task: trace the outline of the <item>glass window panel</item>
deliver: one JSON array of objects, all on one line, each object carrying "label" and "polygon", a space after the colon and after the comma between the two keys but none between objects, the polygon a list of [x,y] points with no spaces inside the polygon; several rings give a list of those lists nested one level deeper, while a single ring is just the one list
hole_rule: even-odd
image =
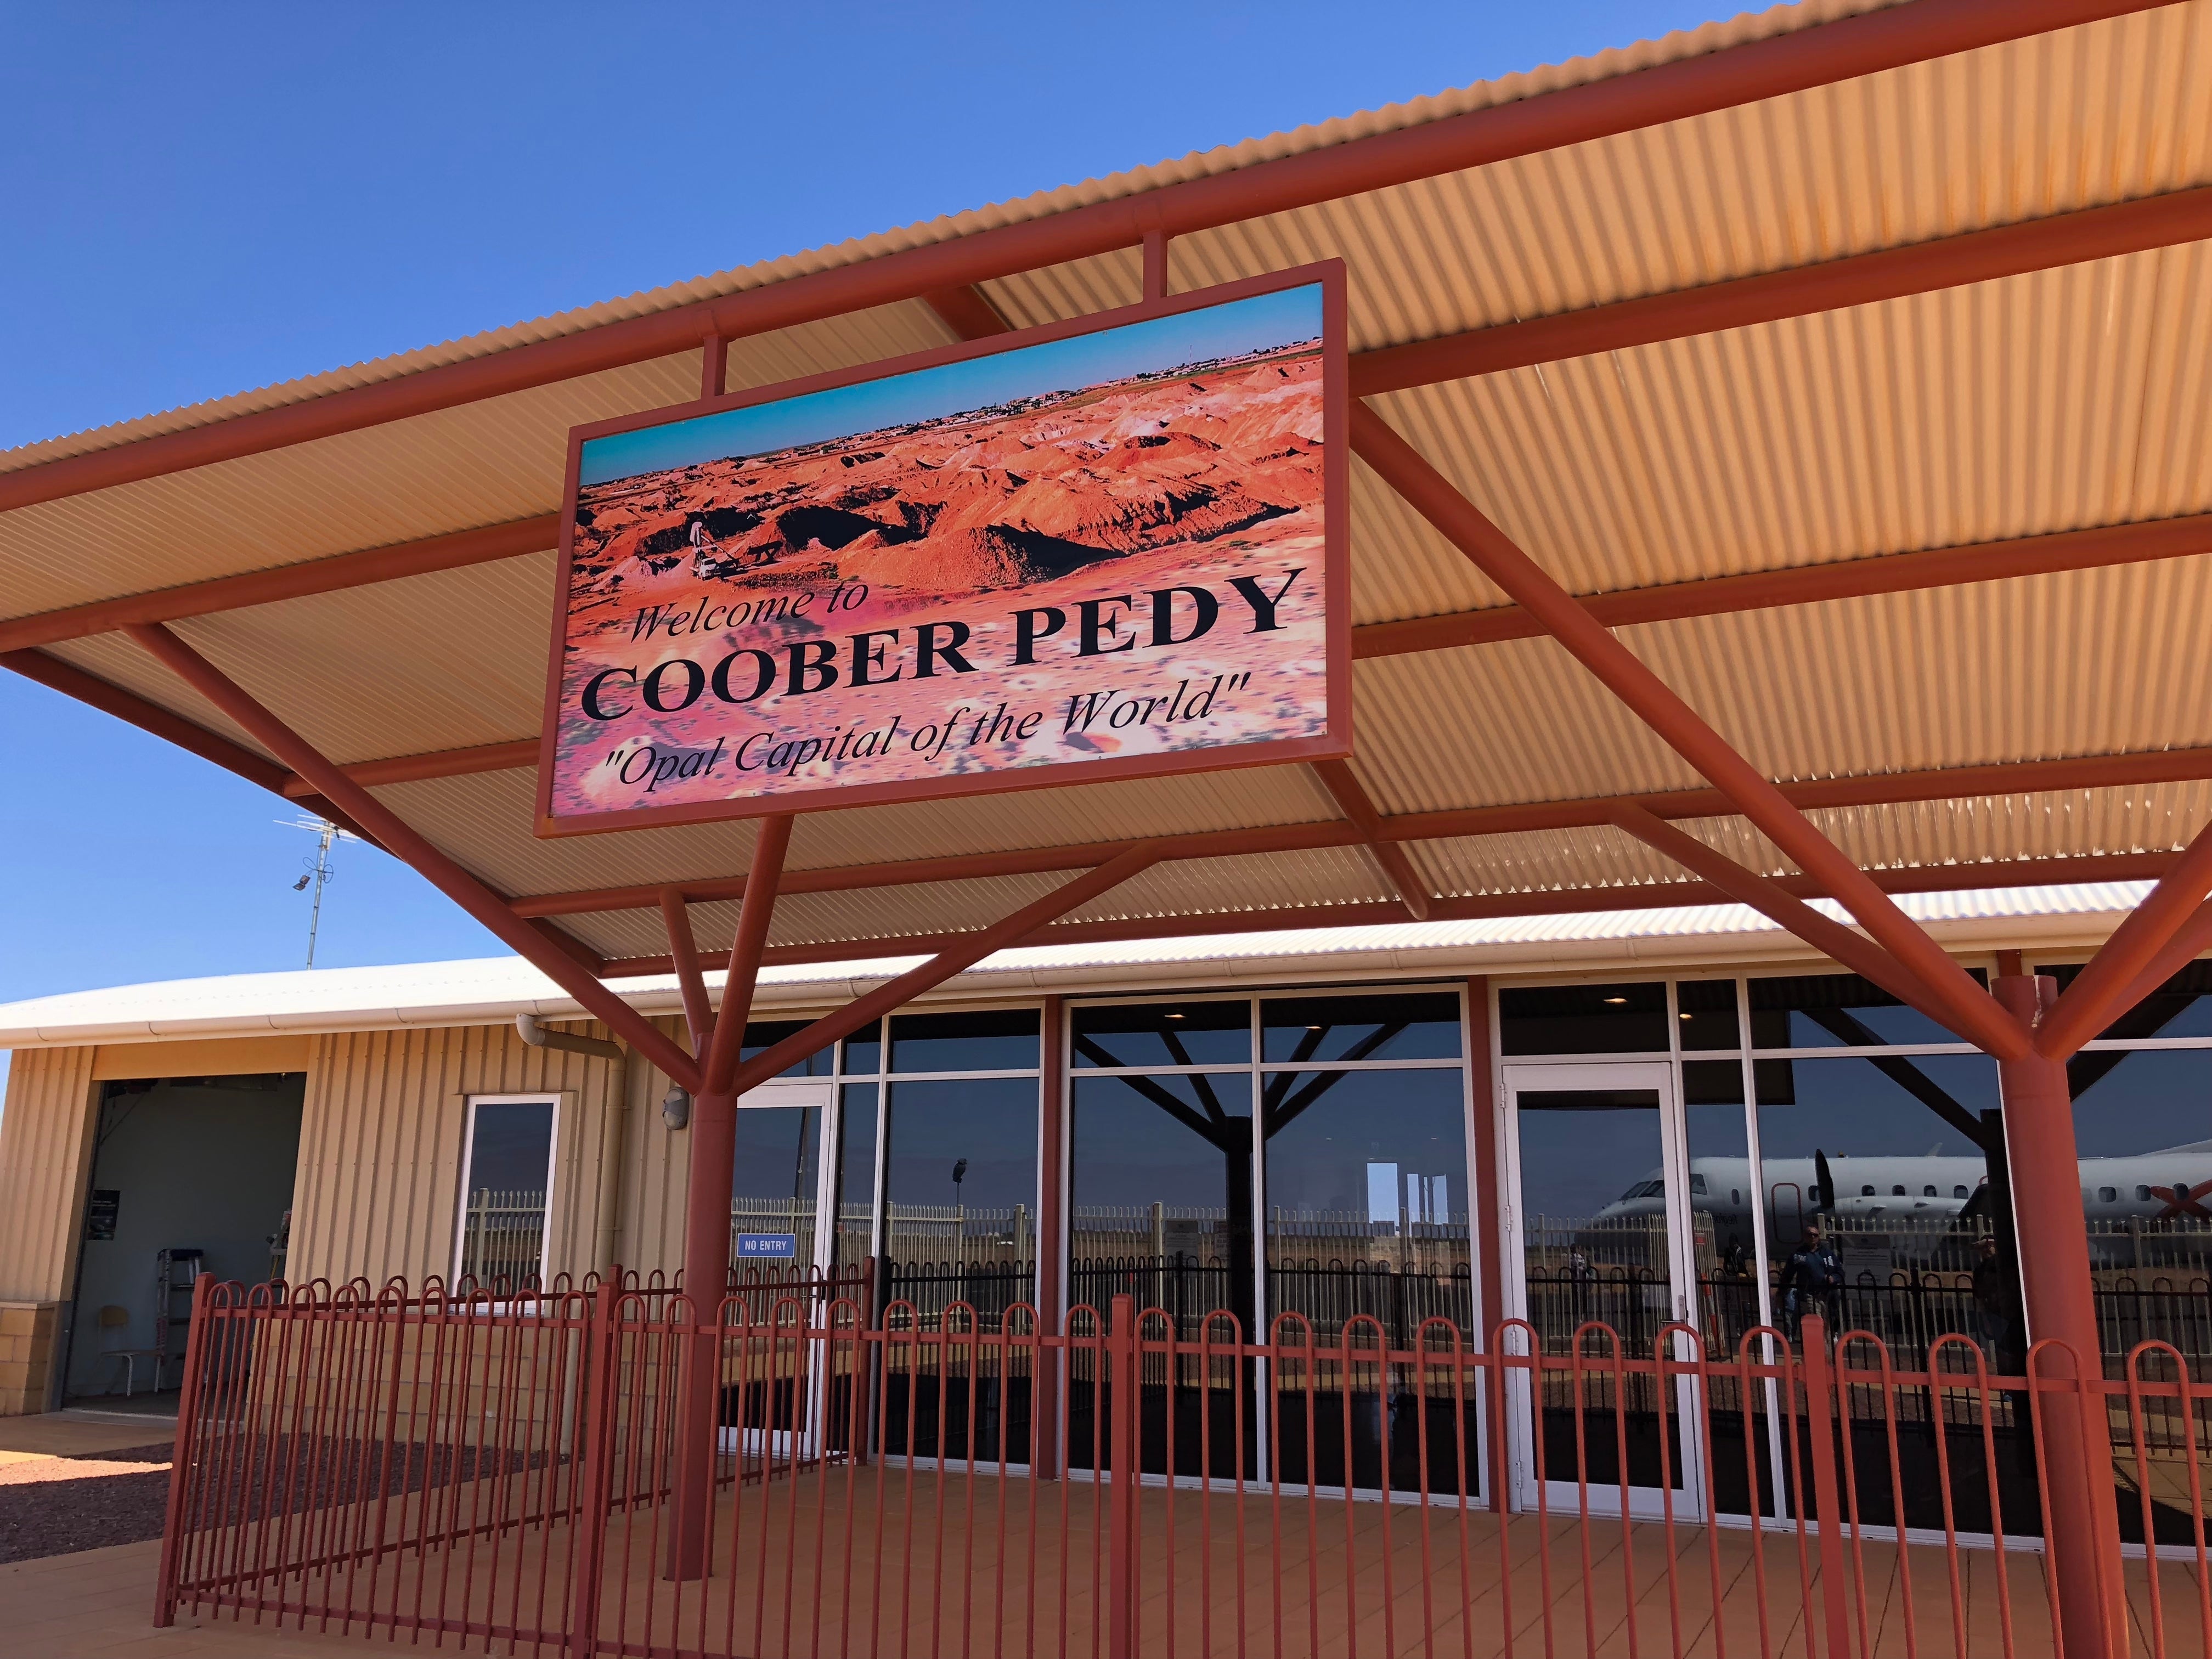
[{"label": "glass window panel", "polygon": [[921,1320],[933,1327],[949,1303],[966,1300],[986,1327],[995,1329],[1007,1306],[1033,1299],[1039,1085],[1035,1078],[903,1082],[888,1085],[883,1253],[888,1260],[890,1297],[910,1301]]},{"label": "glass window panel", "polygon": [[1285,1073],[1269,1076],[1263,1089],[1269,1315],[1302,1314],[1320,1338],[1332,1339],[1354,1315],[1377,1318],[1394,1347],[1408,1347],[1422,1319],[1443,1316],[1471,1334],[1473,1316],[1468,1243],[1468,1184],[1462,1073],[1457,1067],[1431,1071]]},{"label": "glass window panel", "polygon": [[[1720,1097],[1717,1103],[1701,1103],[1686,1089],[1685,1123],[1690,1185],[1688,1195],[1698,1291],[1699,1328],[1710,1355],[1718,1358],[1735,1356],[1744,1334],[1759,1324],[1757,1239],[1753,1221],[1759,1188],[1750,1167],[1748,1127],[1743,1106],[1740,1062],[1718,1062],[1707,1095]],[[1735,1087],[1723,1091],[1717,1073],[1722,1067],[1735,1073]],[[1711,1062],[1685,1064],[1685,1074]]]},{"label": "glass window panel", "polygon": [[890,1022],[892,1072],[900,1073],[1011,1070],[1038,1066],[1040,1014],[1036,1009],[1010,1009],[895,1016]]},{"label": "glass window panel", "polygon": [[1526,987],[1502,990],[1498,995],[1502,1051],[1508,1054],[1667,1052],[1671,1047],[1667,1024],[1665,986],[1660,982],[1624,984]]},{"label": "glass window panel", "polygon": [[[741,1059],[752,1059],[770,1047],[805,1029],[811,1021],[749,1022],[746,1027]],[[828,1045],[781,1072],[778,1076],[793,1078],[830,1076],[833,1070],[831,1046]]]},{"label": "glass window panel", "polygon": [[1181,1003],[1078,1006],[1072,1014],[1073,1063],[1077,1068],[1134,1067],[1249,1062],[1251,1006],[1244,1000]]},{"label": "glass window panel", "polygon": [[880,1072],[882,1062],[882,1024],[872,1022],[845,1039],[843,1045],[843,1068],[848,1074],[871,1075]]},{"label": "glass window panel", "polygon": [[1116,1294],[1132,1295],[1139,1307],[1166,1310],[1184,1334],[1194,1336],[1205,1316],[1218,1308],[1237,1314],[1249,1331],[1253,1299],[1250,1076],[1231,1074],[1078,1079],[1073,1085],[1070,1134],[1070,1301],[1104,1312]]},{"label": "glass window panel", "polygon": [[821,1114],[816,1107],[744,1107],[736,1112],[736,1144],[732,1193],[732,1264],[742,1279],[781,1279],[805,1275],[814,1261]]},{"label": "glass window panel", "polygon": [[[1807,1311],[1823,1311],[1884,1337],[1899,1364],[1918,1365],[1935,1335],[1952,1331],[1999,1346],[1999,1358],[2018,1333],[2003,1315],[2006,1297],[2016,1298],[2016,1277],[2003,1286],[1990,1281],[1991,1272],[2011,1273],[2010,1206],[2002,1197],[2002,1133],[1994,1114],[1999,1103],[1996,1064],[1984,1055],[1802,1059],[1761,1066],[1757,1078],[1763,1183],[1776,1317],[1788,1329]],[[2000,1257],[1977,1291],[1975,1273],[1990,1251]],[[1817,1245],[1830,1259],[1791,1261]],[[2000,1155],[1994,1164],[1979,1141],[1993,1142]]]},{"label": "glass window panel", "polygon": [[1685,1103],[1694,1105],[1741,1103],[1743,1100],[1743,1077],[1741,1061],[1734,1058],[1724,1060],[1686,1060],[1681,1064]]},{"label": "glass window panel", "polygon": [[534,1282],[542,1271],[556,1104],[550,1101],[477,1103],[471,1115],[468,1172],[456,1273],[488,1285],[502,1280],[517,1285]]},{"label": "glass window panel", "polygon": [[[1266,1078],[1261,1097],[1267,1168],[1265,1230],[1270,1323],[1286,1342],[1335,1340],[1356,1317],[1353,1340],[1372,1343],[1377,1328],[1391,1348],[1411,1348],[1423,1320],[1438,1317],[1468,1334],[1474,1315],[1470,1271],[1464,1073],[1455,1066],[1437,1070],[1279,1072]],[[1479,1483],[1478,1472],[1459,1465],[1447,1449],[1474,1443],[1477,1390],[1455,1402],[1449,1389],[1420,1391],[1401,1372],[1346,1411],[1291,1366],[1278,1368],[1271,1405],[1283,1481],[1376,1489],[1456,1491],[1462,1474]],[[1431,1453],[1423,1468],[1423,1435]]]},{"label": "glass window panel", "polygon": [[1462,1051],[1460,997],[1448,992],[1404,995],[1329,996],[1266,1000],[1261,1003],[1263,1058],[1267,1060],[1304,1064],[1309,1061],[1457,1059]]},{"label": "glass window panel", "polygon": [[1676,996],[1681,1048],[1686,1051],[1705,1051],[1736,1048],[1741,1045],[1735,984],[1733,980],[1682,981],[1677,984]]},{"label": "glass window panel", "polygon": [[878,1088],[875,1083],[848,1084],[841,1090],[842,1103],[836,1184],[837,1209],[834,1260],[839,1267],[857,1267],[872,1251],[876,1194]]},{"label": "glass window panel", "polygon": [[[2212,1036],[2212,961],[2192,962],[2098,1035],[2112,1041]],[[2039,963],[2035,971],[2056,978],[2063,993],[2080,973],[2081,963],[2051,965]]]},{"label": "glass window panel", "polygon": [[2212,1278],[2212,1050],[2088,1051],[2069,1061],[2081,1184],[2086,1194],[2090,1255],[2109,1364],[2146,1340],[2172,1343],[2195,1363],[2212,1353],[2212,1334],[2206,1331],[2203,1285]]},{"label": "glass window panel", "polygon": [[[1760,1305],[1761,1265],[1754,1223],[1759,1188],[1749,1159],[1749,1127],[1742,1099],[1741,1062],[1686,1062],[1685,1076],[1702,1071],[1712,1073],[1702,1090],[1693,1082],[1686,1090],[1685,1125],[1696,1294],[1696,1323],[1708,1358],[1724,1362],[1739,1358],[1748,1334],[1766,1322]],[[1729,1381],[1715,1382],[1710,1452],[1717,1509],[1729,1516],[1772,1512],[1773,1443],[1755,1426],[1747,1448],[1741,1384]]]},{"label": "glass window panel", "polygon": [[[1955,1042],[1961,1038],[1863,977],[1840,974],[1752,978],[1748,983],[1753,1046],[1762,1048],[1812,1048]],[[1977,969],[1970,971],[1978,981],[1986,977]]]}]

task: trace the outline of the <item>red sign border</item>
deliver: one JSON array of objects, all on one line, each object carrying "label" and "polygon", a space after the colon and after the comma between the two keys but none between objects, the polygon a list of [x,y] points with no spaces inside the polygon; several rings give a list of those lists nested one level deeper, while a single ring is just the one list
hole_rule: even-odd
[{"label": "red sign border", "polygon": [[[576,426],[568,434],[547,684],[536,787],[536,835],[542,838],[744,820],[804,812],[1344,758],[1352,754],[1349,615],[1349,433],[1345,262],[1331,259],[1071,319],[749,390]],[[1097,761],[1075,761],[926,778],[562,817],[553,813],[551,798],[568,617],[568,603],[582,444],[586,441],[856,384],[1316,283],[1322,289],[1325,605],[1324,670],[1327,725],[1323,734]]]}]

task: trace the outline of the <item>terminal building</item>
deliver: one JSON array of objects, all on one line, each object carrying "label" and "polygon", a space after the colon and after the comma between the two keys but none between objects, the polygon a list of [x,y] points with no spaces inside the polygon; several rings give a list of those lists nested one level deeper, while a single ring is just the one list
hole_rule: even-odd
[{"label": "terminal building", "polygon": [[[179,1386],[179,1476],[160,1601],[593,1649],[741,1652],[738,1544],[764,1496],[843,1472],[847,1526],[888,1526],[886,1465],[963,1486],[963,1606],[1025,1540],[1030,1606],[1119,1655],[1269,1608],[1360,1638],[1359,1606],[1398,1608],[1393,1498],[1418,1496],[1425,1640],[1526,1580],[1548,1649],[1565,1573],[1600,1639],[1595,1526],[1699,1526],[1711,1575],[1654,1540],[1667,1601],[1767,1644],[1771,1589],[1835,1651],[1887,1650],[1890,1583],[1923,1641],[1990,1638],[1987,1591],[2075,1655],[2125,1651],[2194,1610],[2212,1649],[2203,1515],[2212,979],[2212,13],[2206,0],[1812,1],[0,454],[0,665],[161,736],[404,858],[522,961],[91,992],[0,1011],[14,1058],[0,1141],[0,1407]],[[313,1558],[235,1482],[331,1451],[508,1507],[496,1523],[347,1511],[360,1541]],[[1298,1584],[1243,1529],[1185,1564],[1176,1524],[1277,1528],[1326,1491],[1346,1510],[1340,1547],[1310,1528]],[[896,1567],[781,1535],[817,1609]],[[1082,1474],[1111,1508],[1048,1547],[1039,1489]],[[374,1571],[404,1534],[411,1559],[489,1539],[458,1586]],[[1030,1521],[977,1540],[978,1483],[1022,1475]],[[1581,1564],[1509,1547],[1528,1510],[1574,1517]],[[1605,1629],[1657,1650],[1631,1572]],[[2042,1599],[2007,1589],[2008,1540],[2041,1549]],[[1504,1577],[1485,1587],[1468,1542],[1479,1504]]]}]

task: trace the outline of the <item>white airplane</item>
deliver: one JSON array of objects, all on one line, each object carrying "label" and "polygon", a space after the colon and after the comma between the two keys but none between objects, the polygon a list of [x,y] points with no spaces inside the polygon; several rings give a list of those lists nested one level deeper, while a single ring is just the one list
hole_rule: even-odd
[{"label": "white airplane", "polygon": [[[1825,1154],[1764,1160],[1771,1225],[1779,1230],[1770,1248],[1784,1250],[1798,1226],[1820,1214],[1869,1221],[1885,1217],[1938,1222],[1967,1211],[1987,1181],[1985,1164],[1978,1156],[1944,1156],[1932,1152],[1925,1156]],[[2212,1139],[2141,1154],[2081,1159],[2079,1167],[2086,1215],[2092,1224],[2128,1221],[2196,1222],[2212,1231]],[[1756,1192],[1747,1158],[1714,1156],[1691,1161],[1689,1203],[1693,1211],[1711,1215],[1717,1234],[1739,1228],[1747,1244]],[[1666,1202],[1660,1172],[1655,1170],[1592,1218],[1601,1223],[1662,1214]]]}]

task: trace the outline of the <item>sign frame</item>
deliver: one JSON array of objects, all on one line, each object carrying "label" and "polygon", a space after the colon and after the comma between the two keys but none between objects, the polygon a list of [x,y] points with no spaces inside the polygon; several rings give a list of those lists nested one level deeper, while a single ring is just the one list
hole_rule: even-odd
[{"label": "sign frame", "polygon": [[[644,828],[743,821],[783,814],[1076,786],[1091,783],[1349,758],[1353,748],[1350,666],[1349,511],[1350,448],[1345,263],[1329,259],[1129,306],[711,398],[702,398],[574,427],[568,433],[550,650],[535,795],[537,836],[549,838]],[[1314,284],[1322,289],[1324,607],[1323,683],[1328,719],[1322,733],[1103,759],[1058,762],[931,776],[562,816],[553,811],[554,766],[560,732],[574,530],[583,445],[592,440],[864,383]]]}]

